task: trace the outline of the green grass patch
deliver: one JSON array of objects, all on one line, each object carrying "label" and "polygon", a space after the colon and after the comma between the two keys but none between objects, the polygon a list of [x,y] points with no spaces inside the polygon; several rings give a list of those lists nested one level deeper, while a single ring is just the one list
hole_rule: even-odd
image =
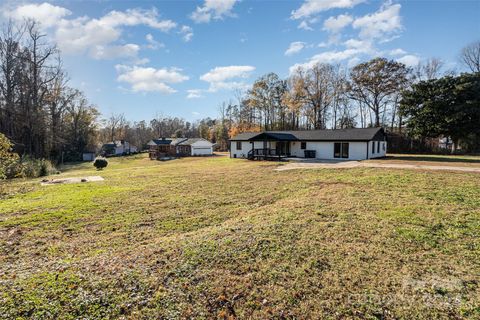
[{"label": "green grass patch", "polygon": [[0,318],[74,319],[143,318],[383,318],[479,318],[480,275],[480,180],[478,174],[365,168],[273,171],[277,164],[272,162],[254,162],[223,157],[187,158],[163,162],[149,160],[143,155],[121,158],[110,158],[107,169],[97,172],[89,162],[67,166],[59,177],[100,175],[106,180],[92,183],[40,186],[39,180],[16,180],[3,183],[0,205]]}]

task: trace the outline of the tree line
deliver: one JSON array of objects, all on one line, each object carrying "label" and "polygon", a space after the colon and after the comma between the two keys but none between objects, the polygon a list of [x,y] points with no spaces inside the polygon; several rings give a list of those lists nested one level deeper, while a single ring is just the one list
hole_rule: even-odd
[{"label": "tree line", "polygon": [[159,114],[149,121],[129,122],[123,114],[112,114],[103,120],[96,106],[92,105],[81,91],[70,86],[68,76],[63,68],[59,50],[41,33],[35,21],[26,21],[19,25],[11,22],[4,25],[0,35],[0,130],[14,145],[18,154],[47,159],[57,162],[80,159],[84,151],[97,151],[102,143],[117,140],[126,140],[140,148],[145,148],[149,139],[161,137],[201,137],[216,143],[221,150],[228,149],[228,139],[241,132],[267,130],[297,130],[383,126],[391,132],[405,133],[421,138],[447,136],[473,150],[478,147],[478,93],[478,75],[480,71],[480,42],[473,43],[462,50],[459,58],[470,71],[460,75],[446,68],[439,59],[430,59],[413,68],[396,61],[380,57],[358,64],[350,69],[340,65],[320,63],[295,69],[285,80],[272,72],[257,78],[248,90],[235,92],[235,99],[219,105],[219,116],[215,119],[207,118],[192,122]]},{"label": "tree line", "polygon": [[94,139],[99,115],[97,108],[89,103],[82,92],[68,85],[68,77],[62,66],[62,62],[59,51],[56,47],[46,40],[46,36],[41,33],[36,22],[32,21],[26,21],[20,25],[10,22],[4,25],[0,38],[0,132],[4,133],[15,145],[16,150],[20,153],[30,155],[36,158],[44,158],[58,160],[65,154],[75,155],[80,153],[94,143]]}]

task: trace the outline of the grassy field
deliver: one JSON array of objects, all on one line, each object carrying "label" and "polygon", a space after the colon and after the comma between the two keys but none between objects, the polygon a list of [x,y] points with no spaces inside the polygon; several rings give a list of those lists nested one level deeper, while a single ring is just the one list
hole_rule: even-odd
[{"label": "grassy field", "polygon": [[165,162],[151,161],[142,156],[111,159],[107,169],[98,173],[89,163],[68,167],[60,177],[103,175],[105,182],[40,186],[39,179],[11,181],[1,184],[0,217],[0,318],[72,319],[123,318],[128,319],[175,318],[272,318],[276,319],[339,318],[393,319],[480,318],[480,174],[364,168],[275,171],[276,163],[248,161],[223,157],[181,159]]}]

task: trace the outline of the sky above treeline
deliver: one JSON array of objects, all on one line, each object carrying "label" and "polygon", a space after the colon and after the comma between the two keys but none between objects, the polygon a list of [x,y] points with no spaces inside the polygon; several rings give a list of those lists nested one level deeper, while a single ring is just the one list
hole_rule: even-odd
[{"label": "sky above treeline", "polygon": [[123,113],[131,121],[148,120],[160,114],[181,117],[191,121],[206,117],[215,117],[222,102],[235,101],[237,96],[263,74],[274,72],[284,79],[298,66],[309,66],[319,62],[351,66],[377,56],[383,56],[413,66],[429,58],[440,58],[447,68],[460,72],[464,70],[458,58],[461,47],[480,39],[480,1],[377,1],[355,0],[256,1],[218,0],[194,1],[65,1],[37,2],[0,0],[1,22],[30,18],[38,20],[48,39],[58,44],[72,86],[81,89],[106,117],[113,113]]}]

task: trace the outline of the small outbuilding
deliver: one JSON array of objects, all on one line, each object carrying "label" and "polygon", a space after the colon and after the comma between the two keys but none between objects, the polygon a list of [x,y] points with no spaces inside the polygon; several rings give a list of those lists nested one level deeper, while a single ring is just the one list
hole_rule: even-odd
[{"label": "small outbuilding", "polygon": [[82,155],[82,161],[94,161],[95,157],[95,152],[83,152]]},{"label": "small outbuilding", "polygon": [[213,155],[213,148],[214,144],[209,141],[202,138],[191,138],[181,142],[177,146],[178,151],[182,150],[182,154],[193,156],[208,156]]},{"label": "small outbuilding", "polygon": [[164,138],[154,139],[148,142],[150,159],[158,159],[166,157],[197,156],[208,156],[213,155],[213,148],[214,144],[203,138]]}]

